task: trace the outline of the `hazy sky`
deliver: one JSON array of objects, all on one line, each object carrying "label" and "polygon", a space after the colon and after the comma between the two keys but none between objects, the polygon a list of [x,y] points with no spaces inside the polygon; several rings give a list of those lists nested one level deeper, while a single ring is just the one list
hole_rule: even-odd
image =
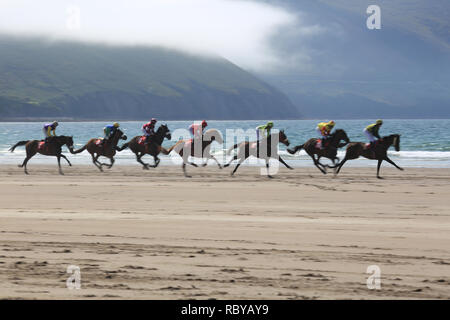
[{"label": "hazy sky", "polygon": [[[33,35],[45,35],[53,39],[72,39],[119,44],[142,44],[157,45],[186,50],[192,52],[218,54],[245,68],[261,71],[276,69],[281,63],[281,59],[270,45],[271,39],[284,30],[297,30],[300,37],[317,32],[317,26],[302,25],[300,19],[282,8],[252,1],[232,0],[130,0],[122,1],[100,0],[0,0],[0,32]],[[308,60],[306,56],[299,55],[295,58]]]}]

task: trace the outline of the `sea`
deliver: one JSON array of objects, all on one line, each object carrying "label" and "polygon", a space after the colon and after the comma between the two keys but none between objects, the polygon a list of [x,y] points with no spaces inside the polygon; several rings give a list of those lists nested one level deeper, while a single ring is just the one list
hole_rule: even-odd
[{"label": "sea", "polygon": [[[400,152],[396,152],[392,146],[389,151],[389,157],[399,165],[405,167],[432,168],[450,168],[450,119],[386,119],[380,131],[381,136],[392,134],[401,134]],[[25,147],[18,147],[13,154],[7,150],[17,142],[22,140],[43,139],[42,122],[0,122],[0,164],[18,164],[22,162],[25,156]],[[211,150],[220,163],[230,160],[225,151],[229,146],[246,139],[255,140],[255,127],[268,122],[263,120],[239,121],[220,121],[208,120],[208,128],[215,128],[221,132],[224,140],[223,145],[213,141]],[[73,136],[76,149],[82,146],[90,139],[103,136],[103,127],[111,122],[102,121],[94,122],[87,122],[60,122],[56,134]],[[280,120],[275,122],[275,128],[284,130],[292,146],[302,144],[310,138],[318,136],[315,130],[318,120]],[[344,129],[351,141],[367,141],[362,130],[368,125],[374,122],[374,118],[365,120],[336,120],[336,128]],[[188,137],[188,128],[192,121],[169,121],[159,120],[158,124],[167,124],[172,134],[172,140],[164,140],[163,147],[169,147],[182,138]],[[294,155],[288,154],[284,145],[280,144],[280,154],[292,167],[312,167],[313,163],[309,156],[303,151]],[[144,122],[132,121],[118,121],[121,128],[130,139],[137,135],[141,135],[141,127]],[[127,149],[117,154],[115,165],[139,165],[136,161],[133,153]],[[62,152],[67,155],[73,164],[91,164],[91,157],[87,151],[76,155],[71,155],[65,146]],[[167,156],[160,154],[161,165],[179,165],[181,161],[180,156],[172,154]],[[347,162],[346,167],[359,167],[376,166],[376,162],[361,158]],[[29,163],[29,167],[34,163],[39,164],[56,164],[55,157],[36,155]],[[248,159],[246,165],[262,165],[260,160]],[[345,151],[345,147],[338,152],[338,157],[343,158]],[[152,164],[152,157],[146,156],[143,160]],[[322,161],[327,164],[327,159]]]}]

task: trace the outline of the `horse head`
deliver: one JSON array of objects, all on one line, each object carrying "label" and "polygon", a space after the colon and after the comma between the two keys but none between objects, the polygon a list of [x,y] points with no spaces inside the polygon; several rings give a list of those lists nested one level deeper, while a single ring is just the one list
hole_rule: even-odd
[{"label": "horse head", "polygon": [[127,137],[120,129],[116,129],[116,130],[112,138],[113,143],[116,145],[117,145],[117,144],[120,139],[122,140],[126,140],[127,138]]},{"label": "horse head", "polygon": [[400,151],[400,135],[398,134],[394,134],[390,135],[385,137],[384,136],[382,140],[386,142],[387,146],[388,147],[392,145],[393,145],[395,149],[397,152]]},{"label": "horse head", "polygon": [[55,137],[55,140],[59,146],[66,145],[67,145],[68,148],[72,148],[74,143],[73,141],[73,137],[71,136],[59,136]]},{"label": "horse head", "polygon": [[163,124],[158,128],[157,133],[159,136],[160,134],[162,138],[168,138],[166,139],[171,140],[171,134],[169,129],[167,125],[168,124]]},{"label": "horse head", "polygon": [[[335,143],[339,148],[344,146],[348,144],[350,141],[344,129],[336,129],[334,133],[333,132],[333,137],[335,141]],[[343,140],[346,142],[341,144],[340,141]]]},{"label": "horse head", "polygon": [[222,135],[219,130],[215,129],[208,129],[203,135],[203,140],[206,141],[215,141],[221,144],[223,143],[223,139]]},{"label": "horse head", "polygon": [[289,146],[290,143],[284,131],[285,130],[280,130],[278,134],[279,143],[280,142],[284,144],[284,145]]}]

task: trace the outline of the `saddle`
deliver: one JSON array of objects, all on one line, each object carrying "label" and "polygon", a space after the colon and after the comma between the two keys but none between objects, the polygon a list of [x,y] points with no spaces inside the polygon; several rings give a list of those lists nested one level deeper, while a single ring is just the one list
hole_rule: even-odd
[{"label": "saddle", "polygon": [[374,141],[376,142],[370,143],[366,143],[364,147],[365,150],[372,150],[372,152],[374,148],[378,145],[379,141],[379,140]]},{"label": "saddle", "polygon": [[327,148],[330,142],[327,140],[325,140],[325,144],[323,144],[323,139],[317,139],[316,146],[315,144],[316,149],[317,149],[321,150],[326,148],[326,146]]},{"label": "saddle", "polygon": [[48,147],[48,145],[44,142],[46,141],[40,141],[38,144],[38,151],[47,151]]},{"label": "saddle", "polygon": [[141,136],[138,140],[138,144],[143,145],[145,145],[146,139],[146,137],[145,136]]}]

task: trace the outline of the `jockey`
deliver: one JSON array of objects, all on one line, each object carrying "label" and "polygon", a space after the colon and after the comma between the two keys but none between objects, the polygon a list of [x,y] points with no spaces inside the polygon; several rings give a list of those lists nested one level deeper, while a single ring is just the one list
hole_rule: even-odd
[{"label": "jockey", "polygon": [[371,124],[364,129],[364,132],[366,136],[370,142],[370,147],[371,147],[375,144],[373,143],[377,140],[374,138],[381,139],[380,135],[379,134],[379,130],[383,123],[384,122],[380,119],[377,119],[375,123]]},{"label": "jockey", "polygon": [[207,127],[207,123],[204,119],[200,124],[196,123],[194,123],[189,126],[189,130],[191,135],[193,139],[200,138],[202,137],[204,129]]},{"label": "jockey", "polygon": [[111,125],[106,125],[108,126],[104,127],[104,138],[101,143],[103,145],[105,141],[109,140],[114,134],[119,127],[120,127],[119,123],[115,122]]},{"label": "jockey", "polygon": [[56,136],[55,132],[57,125],[58,127],[58,122],[56,121],[51,122],[53,123],[48,123],[44,125],[43,130],[45,137],[45,142],[49,141],[48,140],[48,138]]},{"label": "jockey", "polygon": [[158,119],[152,118],[151,121],[143,125],[142,128],[145,137],[145,144],[148,144],[151,136],[153,136],[155,133],[155,125]]},{"label": "jockey", "polygon": [[267,124],[256,127],[256,132],[257,140],[259,141],[261,138],[266,137],[266,138],[270,136],[271,129],[273,128],[274,124],[272,121],[268,121]]},{"label": "jockey", "polygon": [[317,133],[321,136],[322,141],[321,146],[322,149],[325,145],[326,140],[330,137],[331,132],[335,125],[335,122],[332,120],[328,122],[322,122],[317,125],[316,129]]}]

